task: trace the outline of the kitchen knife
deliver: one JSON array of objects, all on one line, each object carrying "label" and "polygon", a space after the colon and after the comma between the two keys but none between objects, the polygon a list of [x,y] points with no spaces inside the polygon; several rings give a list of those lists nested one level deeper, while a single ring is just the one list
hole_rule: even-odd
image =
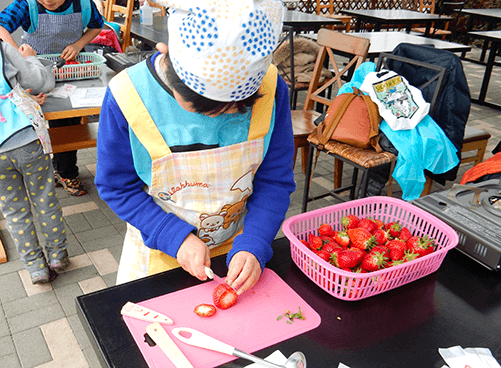
[{"label": "kitchen knife", "polygon": [[209,267],[205,267],[205,272],[208,278],[212,279],[218,283],[219,284],[225,284],[229,285],[232,289],[236,291],[236,290],[224,280],[213,272]]},{"label": "kitchen knife", "polygon": [[155,323],[147,326],[146,329],[147,333],[151,339],[155,342],[166,355],[176,368],[194,368],[193,366],[179,348],[176,344],[159,323]]}]

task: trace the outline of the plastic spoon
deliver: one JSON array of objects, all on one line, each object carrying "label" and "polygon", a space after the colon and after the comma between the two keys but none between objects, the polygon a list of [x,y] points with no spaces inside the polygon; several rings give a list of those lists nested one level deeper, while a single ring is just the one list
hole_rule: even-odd
[{"label": "plastic spoon", "polygon": [[272,363],[250,354],[244,352],[194,329],[185,327],[171,329],[172,334],[181,341],[187,344],[215,351],[245,359],[269,368],[306,368],[306,358],[302,352],[296,352],[291,355],[283,365],[276,364]]}]

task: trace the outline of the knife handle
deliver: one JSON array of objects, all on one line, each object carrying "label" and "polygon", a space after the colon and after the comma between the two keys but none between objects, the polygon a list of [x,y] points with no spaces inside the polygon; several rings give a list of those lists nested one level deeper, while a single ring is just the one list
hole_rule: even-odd
[{"label": "knife handle", "polygon": [[175,343],[159,323],[154,323],[146,327],[146,330],[151,339],[155,342],[166,355],[170,361],[174,364],[176,368],[194,368],[193,366]]}]

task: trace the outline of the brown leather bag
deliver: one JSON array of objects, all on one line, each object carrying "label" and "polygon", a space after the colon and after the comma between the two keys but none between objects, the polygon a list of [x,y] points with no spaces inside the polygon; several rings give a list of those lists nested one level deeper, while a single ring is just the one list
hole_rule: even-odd
[{"label": "brown leather bag", "polygon": [[365,148],[374,147],[378,153],[382,151],[378,143],[380,118],[377,105],[371,100],[369,96],[362,94],[357,88],[353,87],[353,93],[345,93],[338,96],[333,100],[327,111],[325,120],[318,125],[317,133],[319,140],[318,148],[320,151],[329,140],[334,140],[360,148]]}]

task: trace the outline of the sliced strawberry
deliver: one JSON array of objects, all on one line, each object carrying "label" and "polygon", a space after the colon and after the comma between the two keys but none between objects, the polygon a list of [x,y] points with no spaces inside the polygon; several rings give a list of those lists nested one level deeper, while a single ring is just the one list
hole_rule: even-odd
[{"label": "sliced strawberry", "polygon": [[334,231],[331,225],[325,223],[319,226],[318,231],[319,235],[329,236],[330,237],[334,235]]},{"label": "sliced strawberry", "polygon": [[197,306],[196,306],[194,310],[194,311],[198,316],[205,317],[211,317],[215,314],[217,310],[216,310],[215,306],[208,304],[201,304]]},{"label": "sliced strawberry", "polygon": [[215,306],[221,309],[225,309],[229,308],[234,305],[237,301],[238,293],[237,295],[236,291],[227,284],[219,284],[213,291],[212,296],[213,294],[213,301]]}]

